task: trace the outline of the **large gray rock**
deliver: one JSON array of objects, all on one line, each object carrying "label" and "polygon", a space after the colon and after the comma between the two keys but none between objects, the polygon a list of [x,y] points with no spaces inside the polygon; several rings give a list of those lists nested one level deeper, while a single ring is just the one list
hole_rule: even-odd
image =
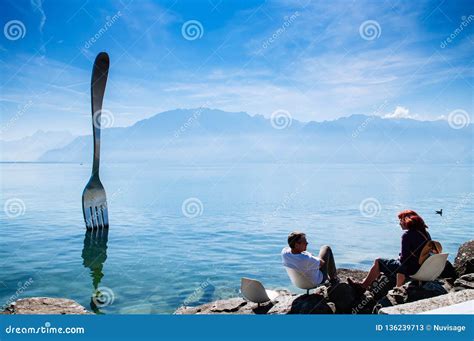
[{"label": "large gray rock", "polygon": [[374,313],[378,313],[382,308],[402,304],[404,304],[446,294],[453,289],[452,285],[446,279],[438,279],[437,281],[425,282],[421,285],[418,285],[418,282],[409,282],[400,287],[396,287],[392,289],[381,299],[377,303],[374,308]]},{"label": "large gray rock", "polygon": [[336,313],[350,313],[354,305],[355,300],[358,298],[357,294],[353,288],[348,284],[342,282],[333,286],[329,286],[327,289],[327,301],[333,302],[336,308]]},{"label": "large gray rock", "polygon": [[414,302],[383,308],[378,311],[379,314],[416,314],[448,306],[468,301],[474,299],[474,290],[462,290],[464,291],[454,292],[448,294],[426,299],[421,300]]},{"label": "large gray rock", "polygon": [[454,266],[459,277],[469,273],[474,273],[474,239],[461,245],[458,251],[457,255],[455,259]]},{"label": "large gray rock", "polygon": [[314,294],[308,295],[301,295],[295,298],[291,303],[291,308],[287,314],[333,314],[335,309],[333,304],[330,304],[322,295]]},{"label": "large gray rock", "polygon": [[341,282],[346,282],[348,277],[351,277],[357,281],[361,281],[367,276],[368,272],[366,271],[351,269],[342,268],[338,269],[338,277],[340,278]]},{"label": "large gray rock", "polygon": [[93,314],[85,309],[86,308],[73,300],[69,299],[59,298],[37,297],[32,297],[18,300],[10,304],[1,314],[26,314],[30,315],[39,314],[73,314],[77,315],[88,314]]},{"label": "large gray rock", "polygon": [[274,313],[280,313],[285,314],[288,312],[282,310],[286,309],[289,311],[288,305],[291,305],[292,300],[296,299],[296,295],[292,295],[288,292],[282,290],[279,297],[273,302],[259,305],[255,303],[248,302],[242,298],[233,298],[216,301],[194,307],[182,306],[175,311],[175,314],[254,314],[266,314],[275,307]]},{"label": "large gray rock", "polygon": [[254,311],[257,305],[253,306],[241,298],[230,298],[232,299],[219,300],[209,303],[205,304],[195,307],[191,307],[183,306],[179,308],[175,311],[175,314],[254,314],[258,313]]},{"label": "large gray rock", "polygon": [[474,273],[470,273],[462,276],[457,279],[454,283],[454,288],[457,292],[458,291],[466,289],[474,289]]}]

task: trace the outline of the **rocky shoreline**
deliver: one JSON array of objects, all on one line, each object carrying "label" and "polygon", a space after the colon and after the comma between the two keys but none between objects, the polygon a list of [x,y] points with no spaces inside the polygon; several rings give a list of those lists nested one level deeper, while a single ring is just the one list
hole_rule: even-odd
[{"label": "rocky shoreline", "polygon": [[[415,282],[408,282],[400,288],[393,288],[396,283],[391,283],[386,276],[381,275],[371,288],[362,295],[357,294],[353,288],[347,284],[346,280],[349,276],[359,280],[365,277],[366,272],[357,270],[339,269],[340,283],[333,285],[321,286],[312,291],[310,295],[305,294],[297,295],[284,290],[280,290],[280,296],[273,302],[259,306],[240,297],[217,301],[194,307],[180,307],[174,314],[351,314],[404,313],[403,309],[387,309],[391,307],[412,304],[411,310],[405,310],[412,314],[468,300],[474,300],[474,239],[460,246],[453,266],[447,266],[444,272],[436,281],[424,282],[421,286]],[[443,295],[445,299],[431,299]],[[421,304],[415,305],[411,302],[419,302]],[[463,294],[456,294],[462,290]]]},{"label": "rocky shoreline", "polygon": [[64,315],[77,315],[92,314],[83,306],[71,299],[42,297],[33,297],[29,298],[21,299],[12,303],[2,312],[0,314],[9,315],[41,315],[45,314]]},{"label": "rocky shoreline", "polygon": [[[390,314],[417,313],[474,299],[474,239],[463,244],[459,249],[453,267],[448,266],[438,280],[430,282],[424,282],[421,286],[417,283],[409,282],[398,288],[393,288],[393,284],[383,274],[363,295],[359,295],[346,283],[347,276],[360,280],[366,276],[367,272],[358,270],[346,269],[339,269],[340,284],[323,286],[311,291],[311,295],[303,294],[293,294],[286,290],[279,290],[280,296],[273,302],[266,304],[258,305],[247,301],[240,297],[220,300],[194,307],[180,307],[174,314]],[[18,300],[10,304],[1,314],[93,314],[73,300],[61,298],[33,297]]]}]

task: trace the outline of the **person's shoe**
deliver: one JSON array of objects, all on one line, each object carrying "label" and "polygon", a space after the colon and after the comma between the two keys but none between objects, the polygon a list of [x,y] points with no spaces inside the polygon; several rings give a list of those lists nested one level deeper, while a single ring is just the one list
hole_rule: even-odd
[{"label": "person's shoe", "polygon": [[348,277],[347,280],[348,284],[355,290],[358,296],[362,296],[365,293],[366,289],[362,284],[362,283],[354,281],[351,277]]}]

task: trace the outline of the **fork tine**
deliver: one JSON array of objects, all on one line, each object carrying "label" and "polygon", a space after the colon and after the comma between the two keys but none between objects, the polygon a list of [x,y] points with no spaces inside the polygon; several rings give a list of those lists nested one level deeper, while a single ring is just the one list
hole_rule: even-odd
[{"label": "fork tine", "polygon": [[91,215],[91,220],[93,228],[97,228],[98,227],[96,218],[95,207],[90,207]]},{"label": "fork tine", "polygon": [[103,222],[101,210],[101,206],[95,207],[97,220],[98,224],[98,226],[101,230],[103,227]]},{"label": "fork tine", "polygon": [[109,226],[108,214],[108,210],[107,206],[104,206],[102,211],[102,215],[104,224],[104,227],[108,228]]},{"label": "fork tine", "polygon": [[87,207],[85,210],[84,208],[84,217],[86,225],[87,230],[88,229],[92,229],[91,220],[90,211]]},{"label": "fork tine", "polygon": [[91,220],[90,219],[91,226],[94,231],[95,227],[95,224],[93,211],[93,207],[89,207],[91,208],[88,210],[90,210]]},{"label": "fork tine", "polygon": [[88,207],[89,219],[90,219],[89,222],[90,225],[92,230],[94,229],[93,216],[93,214],[92,207]]},{"label": "fork tine", "polygon": [[102,228],[101,227],[101,224],[99,218],[97,205],[96,207],[95,205],[94,210],[95,220],[97,228],[98,229]]},{"label": "fork tine", "polygon": [[100,226],[98,221],[97,212],[97,208],[98,207],[94,206],[92,208],[93,211],[94,221],[96,229],[98,229]]}]

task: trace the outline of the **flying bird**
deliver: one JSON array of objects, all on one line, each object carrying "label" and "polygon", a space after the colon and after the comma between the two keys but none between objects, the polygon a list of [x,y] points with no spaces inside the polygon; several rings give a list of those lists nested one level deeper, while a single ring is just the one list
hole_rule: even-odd
[{"label": "flying bird", "polygon": [[436,210],[435,213],[440,215],[441,217],[443,214],[443,209],[439,210]]}]

